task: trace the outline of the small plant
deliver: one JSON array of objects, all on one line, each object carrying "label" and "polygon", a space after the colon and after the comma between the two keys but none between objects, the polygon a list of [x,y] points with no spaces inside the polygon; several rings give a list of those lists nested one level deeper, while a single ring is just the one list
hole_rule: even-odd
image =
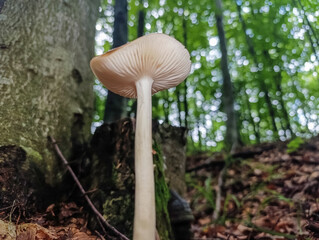
[{"label": "small plant", "polygon": [[243,203],[233,194],[231,194],[227,193],[227,194],[224,201],[223,212],[222,216],[218,217],[220,218],[216,220],[216,222],[222,225],[224,225],[227,219],[228,207],[230,201],[233,201],[237,208],[238,209],[240,209],[242,207]]},{"label": "small plant", "polygon": [[304,145],[304,140],[302,138],[298,137],[296,137],[287,144],[287,153],[292,153],[298,150],[303,143]]},{"label": "small plant", "polygon": [[216,195],[214,189],[213,191],[212,183],[212,179],[213,178],[209,177],[205,180],[203,185],[195,181],[188,175],[186,175],[186,179],[187,185],[192,187],[196,189],[198,192],[198,196],[204,197],[211,208],[215,209],[215,203]]}]

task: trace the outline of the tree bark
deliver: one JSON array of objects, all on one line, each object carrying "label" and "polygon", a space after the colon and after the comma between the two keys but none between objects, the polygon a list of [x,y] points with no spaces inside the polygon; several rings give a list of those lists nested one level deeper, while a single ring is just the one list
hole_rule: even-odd
[{"label": "tree bark", "polygon": [[[89,183],[86,189],[97,189],[91,196],[96,205],[101,209],[110,223],[127,236],[131,238],[132,234],[134,199],[134,152],[135,120],[131,119],[124,119],[110,124],[104,124],[97,129],[94,134],[91,145],[93,154],[92,163],[86,169]],[[184,128],[173,127],[166,124],[160,125],[153,120],[153,155],[155,182],[156,218],[157,230],[161,240],[173,240],[172,231],[167,206],[169,198],[169,191],[168,186],[182,194],[185,192],[186,188],[184,179],[185,175],[186,145],[186,133]]]},{"label": "tree bark", "polygon": [[236,113],[234,107],[234,101],[233,84],[232,84],[228,67],[227,50],[225,35],[223,24],[222,9],[222,4],[221,0],[215,0],[216,5],[215,16],[216,20],[218,33],[220,44],[220,49],[222,54],[221,61],[221,67],[223,78],[223,97],[225,113],[227,114],[226,129],[227,127],[225,140],[227,149],[230,150],[239,145],[240,143],[240,137],[237,126],[237,120]]},{"label": "tree bark", "polygon": [[[128,39],[128,33],[127,18],[128,14],[127,9],[127,0],[115,0],[114,14],[115,18],[114,20],[113,43],[113,49],[127,43]],[[110,123],[125,117],[126,113],[127,99],[112,92],[108,91],[107,99],[105,104],[104,121]]]},{"label": "tree bark", "polygon": [[0,1],[0,23],[1,27],[0,36],[0,90],[1,94],[0,103],[0,146],[9,145],[21,146],[32,159],[42,173],[46,183],[53,184],[61,179],[62,174],[57,174],[57,162],[53,150],[48,147],[48,134],[56,138],[68,159],[84,146],[90,135],[90,127],[93,108],[93,75],[89,67],[89,62],[94,53],[95,24],[98,13],[99,0],[90,1],[80,0],[71,1],[67,0],[62,1],[46,0],[33,1],[21,0]]}]

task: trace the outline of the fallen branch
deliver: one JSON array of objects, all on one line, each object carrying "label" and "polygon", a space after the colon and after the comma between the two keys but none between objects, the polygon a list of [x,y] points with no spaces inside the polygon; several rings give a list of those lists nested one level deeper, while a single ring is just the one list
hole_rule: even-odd
[{"label": "fallen branch", "polygon": [[212,161],[207,163],[204,163],[200,165],[186,170],[186,174],[187,173],[200,170],[202,169],[206,169],[219,167],[223,167],[225,164],[224,158],[223,160]]},{"label": "fallen branch", "polygon": [[[213,156],[208,158],[201,164],[192,168],[186,170],[187,173],[200,170],[203,169],[214,168],[219,167],[223,167],[225,164],[225,158],[219,158],[221,157],[216,158]],[[247,150],[239,152],[232,153],[230,156],[235,159],[245,159],[252,158],[263,153],[265,151],[267,151],[275,148],[277,146],[275,145],[266,145],[268,146],[261,147],[256,150]]]},{"label": "fallen branch", "polygon": [[220,212],[221,208],[222,190],[224,177],[226,170],[227,166],[226,164],[220,172],[218,178],[218,185],[216,187],[216,196],[215,209],[213,213],[213,220],[217,220],[219,217]]},{"label": "fallen branch", "polygon": [[114,227],[106,221],[102,215],[96,208],[90,199],[87,195],[86,192],[79,181],[77,177],[70,166],[69,165],[68,161],[66,160],[58,146],[57,143],[53,137],[49,136],[50,139],[54,147],[56,152],[60,158],[63,162],[69,172],[72,176],[78,187],[89,205],[92,210],[101,221],[103,223],[110,229],[115,233],[122,239],[125,240],[129,240],[127,237],[120,232]]}]

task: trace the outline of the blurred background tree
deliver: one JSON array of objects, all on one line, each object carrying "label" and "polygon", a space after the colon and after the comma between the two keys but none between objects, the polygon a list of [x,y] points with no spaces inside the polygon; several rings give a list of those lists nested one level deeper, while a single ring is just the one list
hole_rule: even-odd
[{"label": "blurred background tree", "polygon": [[[261,0],[242,0],[204,1],[129,0],[127,5],[128,15],[127,21],[128,31],[128,40],[131,41],[144,34],[155,32],[165,33],[173,36],[185,45],[191,54],[192,66],[191,72],[187,80],[176,88],[153,95],[153,116],[161,122],[168,122],[173,125],[188,127],[189,133],[188,150],[192,152],[210,150],[217,151],[239,143],[247,145],[268,141],[285,140],[297,136],[306,138],[317,134],[319,130],[318,119],[318,47],[319,41],[318,25],[319,19],[318,2],[313,0],[285,0],[281,1]],[[100,17],[97,23],[96,48],[97,55],[107,51],[115,44],[113,37],[114,11],[113,7],[115,2],[111,0],[104,0],[99,10]],[[95,84],[96,108],[93,129],[101,124],[104,114],[104,103],[108,92],[96,80]],[[134,118],[135,100],[128,100],[122,110]],[[222,3],[223,7],[219,8],[218,2]],[[105,114],[112,114],[107,110]]]}]

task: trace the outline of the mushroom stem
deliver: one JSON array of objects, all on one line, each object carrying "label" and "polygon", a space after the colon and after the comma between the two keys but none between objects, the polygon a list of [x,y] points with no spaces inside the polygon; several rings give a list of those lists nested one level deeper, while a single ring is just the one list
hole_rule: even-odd
[{"label": "mushroom stem", "polygon": [[136,122],[135,145],[135,204],[134,223],[133,240],[151,240],[155,239],[156,224],[155,203],[154,171],[153,165],[152,146],[152,89],[153,79],[149,77],[144,77],[136,82],[137,98],[137,113]]}]

